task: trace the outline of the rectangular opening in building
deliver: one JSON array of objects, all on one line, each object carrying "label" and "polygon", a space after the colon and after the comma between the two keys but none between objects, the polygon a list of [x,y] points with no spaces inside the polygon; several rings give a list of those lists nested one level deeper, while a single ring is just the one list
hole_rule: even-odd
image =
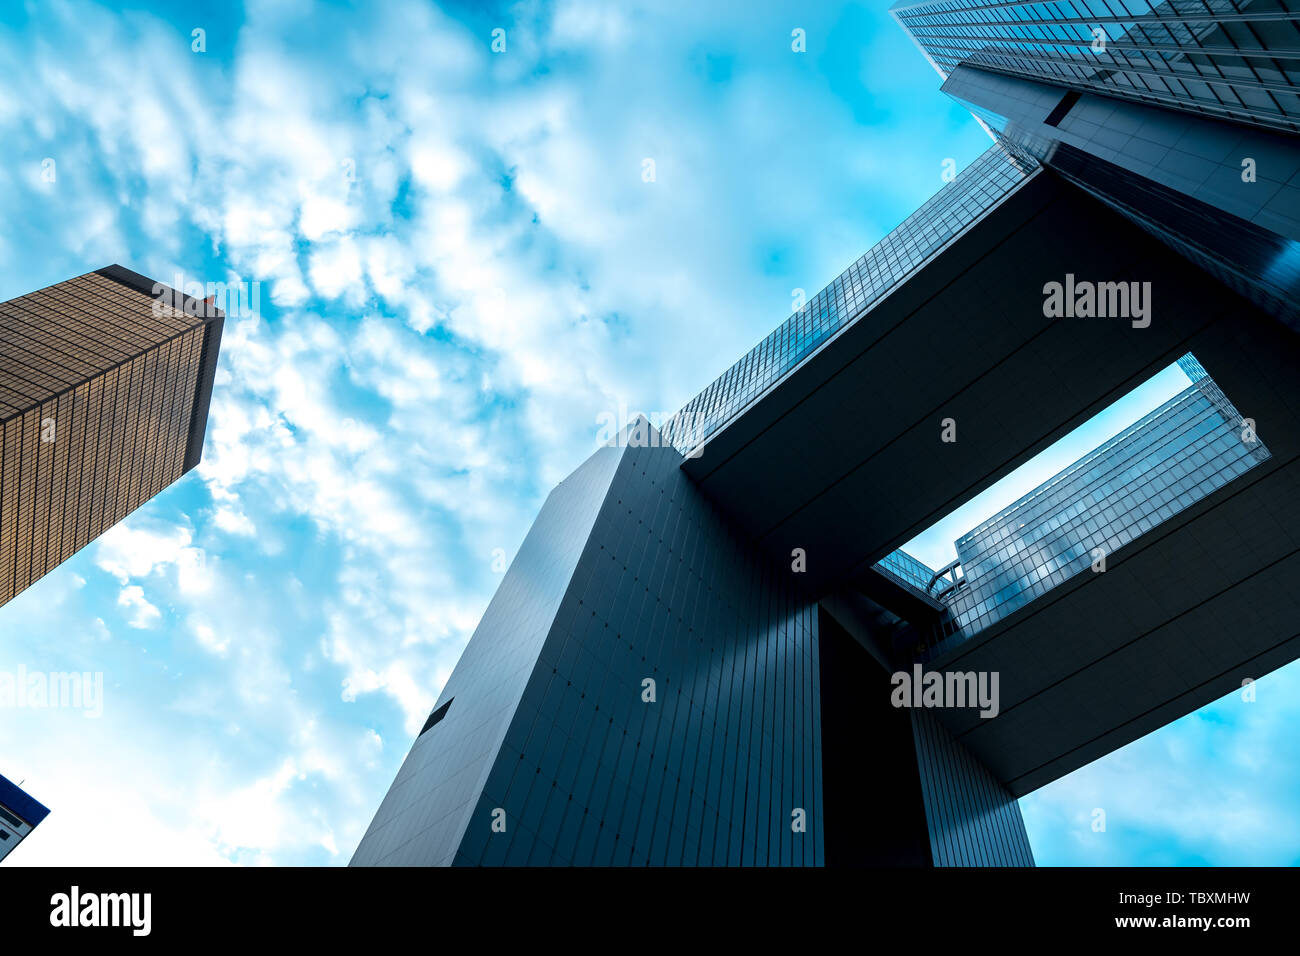
[{"label": "rectangular opening in building", "polygon": [[939,622],[917,638],[917,656],[930,657],[974,635],[1094,565],[1270,457],[1252,422],[1242,416],[1190,352],[876,564],[875,571],[941,605]]},{"label": "rectangular opening in building", "polygon": [[1069,90],[1062,97],[1044,121],[1047,126],[1057,127],[1081,97],[1081,92],[1074,90]]}]

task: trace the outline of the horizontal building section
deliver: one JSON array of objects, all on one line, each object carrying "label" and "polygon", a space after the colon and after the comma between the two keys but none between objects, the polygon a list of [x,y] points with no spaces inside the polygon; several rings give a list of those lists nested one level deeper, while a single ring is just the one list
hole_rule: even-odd
[{"label": "horizontal building section", "polygon": [[663,429],[666,439],[685,454],[695,451],[751,403],[848,326],[862,318],[873,305],[1020,185],[1037,168],[1034,160],[1014,158],[997,145],[989,149],[804,306],[690,402]]},{"label": "horizontal building section", "polygon": [[[968,638],[1079,573],[1100,566],[1109,555],[1270,457],[1265,445],[1202,369],[1192,386],[956,541],[955,547],[963,573],[963,585],[945,598],[956,631],[943,646]],[[1193,357],[1179,360],[1200,369]]]}]

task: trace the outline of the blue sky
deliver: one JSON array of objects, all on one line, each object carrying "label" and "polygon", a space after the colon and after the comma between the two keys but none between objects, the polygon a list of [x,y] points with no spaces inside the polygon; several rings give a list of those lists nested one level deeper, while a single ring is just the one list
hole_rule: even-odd
[{"label": "blue sky", "polygon": [[[813,6],[735,4],[481,4],[264,2],[111,6],[59,1],[5,5],[0,13],[0,211],[0,300],[115,262],[161,279],[258,282],[260,315],[228,321],[202,466],[0,611],[0,670],[103,672],[103,716],[67,709],[7,709],[0,724],[0,768],[54,811],[11,863],[345,864],[486,604],[548,490],[594,448],[602,416],[624,408],[670,414],[789,314],[794,289],[818,290],[939,187],[946,158],[963,167],[989,144],[974,120],[940,94],[935,74],[880,4]],[[1297,862],[1296,669],[1261,679],[1254,704],[1227,699],[1021,801],[1039,863]],[[1092,808],[1108,809],[1106,833],[1090,830]],[[807,53],[790,50],[794,28],[806,31]],[[506,31],[505,53],[489,48],[496,28]],[[205,52],[192,51],[192,30],[204,29]]]}]

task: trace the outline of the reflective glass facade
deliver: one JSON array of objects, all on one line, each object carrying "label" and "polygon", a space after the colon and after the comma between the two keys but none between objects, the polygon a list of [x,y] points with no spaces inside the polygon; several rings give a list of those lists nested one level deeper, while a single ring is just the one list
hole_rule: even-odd
[{"label": "reflective glass facade", "polygon": [[699,445],[846,326],[863,318],[872,305],[1006,197],[1038,168],[1028,157],[1015,157],[995,144],[805,305],[685,406],[662,430],[665,438],[684,455]]},{"label": "reflective glass facade", "polygon": [[938,2],[896,4],[891,11],[945,79],[960,63],[1065,86],[1292,132],[1300,130],[1300,101],[1295,86],[1300,77],[1300,24],[1293,0],[1170,0],[1158,4],[1134,0],[1057,0],[1043,3],[942,0]]},{"label": "reflective glass facade", "polygon": [[205,317],[154,299],[149,279],[111,267],[0,304],[0,604],[9,600],[182,475],[198,461],[219,340],[220,316]]},{"label": "reflective glass facade", "polygon": [[935,576],[935,571],[900,549],[888,555],[876,564],[876,568],[919,590],[925,594],[928,590],[931,582]]},{"label": "reflective glass facade", "polygon": [[[1188,507],[1270,457],[1267,447],[1190,353],[1177,362],[1192,382],[1186,389],[1107,442],[958,539],[955,545],[963,576],[960,586],[942,596],[949,614],[936,638],[951,643],[968,638],[1034,600]],[[930,569],[900,550],[884,558],[877,566],[915,584]]]}]

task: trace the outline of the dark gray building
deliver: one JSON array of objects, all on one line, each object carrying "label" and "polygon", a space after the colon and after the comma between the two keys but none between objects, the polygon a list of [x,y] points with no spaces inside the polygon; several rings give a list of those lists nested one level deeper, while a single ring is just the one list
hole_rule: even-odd
[{"label": "dark gray building", "polygon": [[[353,864],[1032,865],[1017,798],[1300,656],[1300,603],[1291,584],[1300,572],[1300,360],[1289,278],[1252,252],[1205,244],[1220,226],[1286,239],[1259,221],[1213,209],[1158,158],[1149,177],[1081,142],[1039,149],[992,126],[999,139],[991,149],[685,407],[661,432],[638,426],[588,460],[552,492],[357,849]],[[981,575],[1060,575],[952,642],[934,640],[951,610],[932,587],[935,574],[899,547],[1163,369],[1182,360],[1193,381],[1187,395],[1099,450],[1105,463],[1160,435],[1177,443],[1163,466],[1089,476],[1033,520],[1054,531],[1053,552],[1037,565],[1015,547],[980,549]],[[1237,146],[1245,135],[1276,137],[1271,162],[1285,163],[1294,145],[1278,127],[1228,125],[1200,103],[1193,118],[1121,94],[1102,78],[1065,104],[1065,118],[1078,105],[1157,111],[1168,129],[1196,121]],[[1148,315],[1047,305],[1047,289],[1076,281],[1147,290]],[[1104,573],[1081,573],[1064,557],[1107,534]],[[897,692],[901,675],[918,675],[946,689],[936,705]],[[987,680],[997,690],[993,708],[951,694]],[[1257,424],[1261,448],[1233,445],[1238,416]],[[1040,82],[980,66],[979,82]],[[1043,115],[1066,129],[1061,87]],[[948,62],[946,89],[972,55]]]}]

